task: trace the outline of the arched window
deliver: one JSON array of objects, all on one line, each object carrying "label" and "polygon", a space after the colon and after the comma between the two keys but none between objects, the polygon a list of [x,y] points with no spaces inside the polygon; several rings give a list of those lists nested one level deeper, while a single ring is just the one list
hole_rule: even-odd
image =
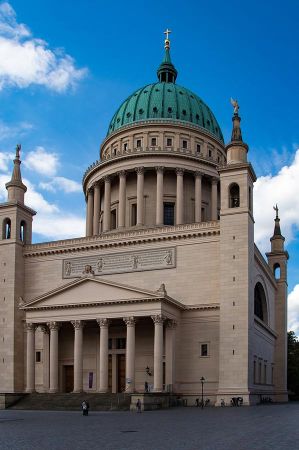
[{"label": "arched window", "polygon": [[239,185],[235,183],[234,183],[230,185],[229,190],[229,207],[231,208],[235,208],[240,206],[240,192]]},{"label": "arched window", "polygon": [[275,263],[273,267],[274,275],[274,276],[276,280],[279,280],[281,276],[281,269],[279,264],[277,263]]},{"label": "arched window", "polygon": [[268,323],[268,317],[267,304],[265,292],[263,287],[261,283],[259,282],[258,282],[255,287],[254,292],[254,313],[258,318],[266,323]]},{"label": "arched window", "polygon": [[26,241],[26,223],[23,219],[20,224],[20,239],[24,244]]},{"label": "arched window", "polygon": [[11,237],[11,220],[9,218],[5,218],[3,221],[2,235],[2,239],[10,239]]}]

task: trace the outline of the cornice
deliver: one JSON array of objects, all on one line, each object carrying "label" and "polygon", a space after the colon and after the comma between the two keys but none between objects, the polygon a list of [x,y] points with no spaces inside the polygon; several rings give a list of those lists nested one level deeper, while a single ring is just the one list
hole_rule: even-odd
[{"label": "cornice", "polygon": [[185,306],[167,296],[168,297],[155,297],[157,298],[150,297],[134,299],[135,298],[129,299],[107,300],[96,302],[72,303],[57,305],[37,305],[27,306],[25,305],[19,308],[27,311],[53,310],[62,309],[69,309],[97,307],[105,306],[120,305],[127,304],[150,303],[155,303],[160,302],[172,305],[182,310],[186,309]]},{"label": "cornice", "polygon": [[106,233],[96,236],[86,237],[34,244],[26,245],[22,248],[24,257],[32,257],[45,255],[62,254],[89,250],[100,249],[114,248],[137,245],[152,242],[160,242],[189,239],[200,237],[204,238],[214,236],[219,236],[220,232],[220,226],[219,221],[206,222],[187,224],[174,226],[170,226],[150,228],[145,228],[121,232],[119,231]]},{"label": "cornice", "polygon": [[256,247],[256,243],[254,246],[254,256],[256,260],[259,264],[264,270],[264,272],[268,279],[276,290],[277,288],[277,284],[274,275],[271,270],[257,246]]},{"label": "cornice", "polygon": [[254,318],[254,323],[258,325],[266,331],[276,339],[277,339],[278,335],[278,334],[256,316]]},{"label": "cornice", "polygon": [[158,157],[165,156],[169,156],[177,158],[181,158],[202,163],[206,165],[210,166],[215,169],[218,167],[218,163],[211,157],[207,157],[195,155],[191,151],[187,149],[173,150],[162,149],[158,150],[150,150],[152,149],[145,150],[134,150],[130,153],[112,156],[108,159],[102,160],[98,160],[88,167],[86,171],[83,176],[82,181],[83,190],[85,191],[87,183],[90,177],[96,172],[100,169],[110,166],[118,162],[132,159],[134,160],[142,158],[149,156],[156,158],[155,165],[161,165],[160,158]]},{"label": "cornice", "polygon": [[1,203],[0,205],[0,209],[5,208],[13,207],[17,207],[28,213],[33,216],[36,215],[36,211],[35,211],[29,207],[22,203],[18,201],[7,201],[9,202]]}]

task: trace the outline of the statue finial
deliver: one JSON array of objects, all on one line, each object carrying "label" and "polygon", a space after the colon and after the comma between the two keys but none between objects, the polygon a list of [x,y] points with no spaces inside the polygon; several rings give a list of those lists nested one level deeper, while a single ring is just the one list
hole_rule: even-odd
[{"label": "statue finial", "polygon": [[18,159],[20,158],[21,144],[17,144],[16,147],[16,158]]},{"label": "statue finial", "polygon": [[280,218],[279,217],[278,214],[279,210],[277,204],[275,205],[277,206],[273,206],[274,211],[276,211],[276,219]]},{"label": "statue finial", "polygon": [[235,101],[232,97],[230,100],[230,101],[234,109],[234,114],[237,115],[238,115],[239,107],[238,101],[235,98]]},{"label": "statue finial", "polygon": [[169,35],[171,32],[172,31],[167,28],[164,32],[165,36],[166,34],[165,45],[165,49],[169,49],[170,48],[170,44]]}]

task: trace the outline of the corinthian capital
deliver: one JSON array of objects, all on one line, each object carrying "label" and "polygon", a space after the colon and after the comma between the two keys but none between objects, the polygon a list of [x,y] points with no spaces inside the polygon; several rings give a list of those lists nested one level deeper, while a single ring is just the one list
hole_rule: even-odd
[{"label": "corinthian capital", "polygon": [[126,171],[124,170],[122,170],[118,172],[119,177],[122,178],[120,177],[125,178],[126,176]]},{"label": "corinthian capital", "polygon": [[80,329],[84,327],[84,321],[80,320],[73,320],[72,322],[71,320],[72,326],[73,324],[74,329]]},{"label": "corinthian capital", "polygon": [[166,323],[167,328],[174,329],[176,328],[177,324],[177,322],[176,321],[172,319],[168,319]]},{"label": "corinthian capital", "polygon": [[184,174],[184,169],[180,168],[176,168],[176,174],[179,176],[183,176]]},{"label": "corinthian capital", "polygon": [[157,173],[159,173],[163,174],[164,170],[164,167],[160,166],[159,166],[155,168]]},{"label": "corinthian capital", "polygon": [[164,316],[160,314],[161,315],[155,315],[151,316],[152,320],[153,320],[154,324],[163,324],[163,323],[165,320],[166,319],[165,316]]},{"label": "corinthian capital", "polygon": [[111,176],[107,175],[103,177],[104,183],[110,183],[111,181]]},{"label": "corinthian capital", "polygon": [[124,317],[123,320],[126,324],[128,326],[135,326],[135,325],[137,321],[135,317],[131,316],[132,317]]},{"label": "corinthian capital", "polygon": [[96,320],[98,324],[101,327],[99,328],[103,328],[108,327],[111,321],[109,319],[105,318],[100,318]]},{"label": "corinthian capital", "polygon": [[26,323],[26,330],[29,331],[35,331],[35,330],[37,326],[36,324],[32,323]]},{"label": "corinthian capital", "polygon": [[52,331],[58,331],[61,326],[61,323],[59,322],[54,321],[47,323],[48,328]]},{"label": "corinthian capital", "polygon": [[144,172],[144,167],[139,167],[135,168],[136,171],[137,173],[137,175],[143,174]]}]

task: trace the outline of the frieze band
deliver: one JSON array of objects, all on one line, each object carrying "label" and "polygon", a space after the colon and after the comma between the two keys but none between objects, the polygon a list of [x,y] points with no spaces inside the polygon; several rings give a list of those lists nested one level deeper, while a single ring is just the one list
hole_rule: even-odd
[{"label": "frieze band", "polygon": [[90,256],[85,257],[68,259],[63,261],[63,278],[77,278],[87,276],[97,276],[109,274],[120,273],[143,271],[161,269],[167,269],[176,267],[176,249],[172,247],[173,248],[163,248],[151,250],[147,250],[132,252],[118,253]]}]

